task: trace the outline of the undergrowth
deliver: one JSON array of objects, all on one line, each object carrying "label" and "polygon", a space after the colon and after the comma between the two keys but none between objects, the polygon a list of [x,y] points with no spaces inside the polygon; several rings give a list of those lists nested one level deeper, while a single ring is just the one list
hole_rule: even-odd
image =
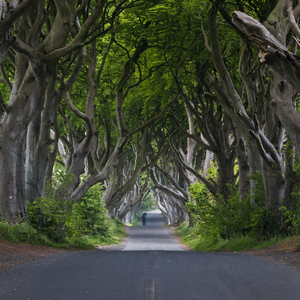
[{"label": "undergrowth", "polygon": [[49,239],[46,235],[39,232],[28,224],[24,223],[14,224],[10,224],[4,221],[0,222],[0,243],[2,238],[12,243],[21,244],[30,244],[40,246],[46,246],[56,248],[65,249],[69,248],[74,247],[85,250],[90,250],[99,245],[117,244],[121,242],[124,237],[126,236],[126,232],[121,222],[117,220],[110,220],[109,234],[103,236],[99,234],[93,235],[80,236],[75,239],[70,240],[69,238],[62,239],[58,242],[55,242]]},{"label": "undergrowth", "polygon": [[95,246],[100,245],[104,246],[105,245],[115,244],[119,244],[122,240],[127,235],[123,225],[124,224],[119,221],[115,219],[110,221],[111,222],[109,230],[109,235],[107,236],[103,236],[99,235],[91,236],[88,237],[88,241],[93,245]]},{"label": "undergrowth", "polygon": [[265,197],[262,174],[258,172],[250,178],[256,181],[256,185],[253,195],[248,194],[242,198],[239,194],[237,188],[227,185],[232,193],[226,199],[219,194],[213,196],[208,190],[204,184],[197,182],[189,187],[190,198],[186,205],[190,215],[190,224],[185,223],[180,225],[176,230],[177,233],[188,246],[197,251],[239,251],[251,248],[269,245],[276,243],[281,234],[280,228],[273,213],[265,207]]},{"label": "undergrowth", "polygon": [[89,189],[80,201],[76,203],[72,200],[66,200],[68,195],[69,190],[68,186],[72,183],[73,178],[68,175],[58,174],[59,176],[55,183],[48,183],[46,189],[45,196],[38,199],[32,203],[27,203],[28,218],[17,224],[10,224],[4,221],[0,223],[0,237],[12,243],[26,243],[36,245],[43,245],[58,248],[64,248],[75,247],[86,250],[90,250],[99,245],[115,244],[119,243],[126,234],[122,223],[116,220],[110,219],[103,203],[101,200],[103,193],[103,188],[101,184],[98,184]]},{"label": "undergrowth", "polygon": [[185,222],[174,229],[176,233],[189,248],[195,251],[203,251],[207,252],[218,251],[230,251],[230,252],[246,250],[251,248],[258,249],[262,249],[268,247],[277,243],[283,240],[283,238],[276,236],[268,240],[263,240],[253,237],[246,235],[237,236],[227,239],[220,238],[212,240],[206,239],[198,235],[196,229],[189,226],[188,222]]}]

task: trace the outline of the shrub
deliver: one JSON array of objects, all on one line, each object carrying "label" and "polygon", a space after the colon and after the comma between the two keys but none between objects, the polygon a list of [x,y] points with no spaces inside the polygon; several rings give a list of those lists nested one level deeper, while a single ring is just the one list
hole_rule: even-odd
[{"label": "shrub", "polygon": [[27,203],[28,216],[29,222],[33,228],[44,234],[48,237],[53,241],[57,242],[63,240],[66,236],[66,231],[65,224],[67,217],[70,212],[73,202],[69,200],[70,201],[65,200],[69,197],[70,191],[70,187],[73,181],[73,175],[60,175],[59,180],[55,182],[55,185],[49,182],[46,185],[45,191],[45,195],[31,204]]},{"label": "shrub", "polygon": [[97,234],[105,236],[109,235],[108,229],[110,225],[106,210],[101,200],[103,193],[101,184],[95,185],[88,190],[80,201],[74,204],[73,200],[67,200],[70,194],[70,187],[73,182],[73,175],[68,175],[58,174],[56,181],[47,184],[45,191],[45,196],[35,201],[31,204],[27,203],[29,224],[36,230],[44,234],[50,239],[55,242],[61,242],[68,238],[78,246],[83,245],[87,235],[95,235]]},{"label": "shrub", "polygon": [[10,242],[15,243],[28,243],[38,245],[46,245],[50,244],[50,241],[44,236],[40,234],[31,226],[25,223],[15,224],[10,224],[4,221],[0,223],[0,236]]},{"label": "shrub", "polygon": [[277,225],[271,211],[265,209],[265,199],[263,185],[262,174],[258,173],[251,178],[256,180],[256,188],[253,197],[255,203],[252,203],[250,194],[241,199],[237,189],[230,186],[231,192],[231,196],[225,200],[222,195],[218,195],[214,198],[209,192],[204,184],[198,182],[188,188],[191,196],[194,201],[189,201],[186,205],[192,220],[192,224],[196,227],[196,231],[198,235],[207,240],[215,241],[221,238],[225,239],[244,235],[254,236],[269,239],[277,233]]},{"label": "shrub", "polygon": [[90,188],[79,202],[74,204],[72,208],[70,213],[67,217],[66,224],[68,235],[71,239],[76,239],[81,236],[86,235],[96,235],[109,236],[109,231],[110,223],[106,208],[101,200],[103,194],[102,185],[98,184]]},{"label": "shrub", "polygon": [[288,228],[288,232],[291,234],[299,234],[300,232],[300,187],[298,187],[298,190],[294,193],[292,194],[293,198],[297,201],[295,201],[293,209],[289,210],[285,206],[281,206],[281,208],[280,209],[284,218],[284,222],[287,224]]}]

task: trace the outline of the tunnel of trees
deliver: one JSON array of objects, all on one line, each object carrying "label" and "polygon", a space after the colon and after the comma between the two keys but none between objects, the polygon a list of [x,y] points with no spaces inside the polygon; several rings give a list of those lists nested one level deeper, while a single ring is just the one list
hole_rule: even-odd
[{"label": "tunnel of trees", "polygon": [[0,214],[3,219],[15,223],[27,217],[27,206],[42,198],[51,190],[67,202],[80,203],[87,192],[97,185],[101,190],[101,199],[110,215],[129,223],[143,200],[153,198],[170,223],[197,220],[196,216],[206,200],[215,208],[220,204],[228,212],[240,209],[234,199],[241,203],[245,198],[250,204],[249,209],[259,209],[260,219],[269,216],[284,231],[289,211],[299,219],[300,179],[299,169],[300,137],[299,97],[300,89],[300,60],[297,54],[300,46],[300,4],[294,0],[237,0],[229,1],[163,0],[0,0],[0,63]]}]

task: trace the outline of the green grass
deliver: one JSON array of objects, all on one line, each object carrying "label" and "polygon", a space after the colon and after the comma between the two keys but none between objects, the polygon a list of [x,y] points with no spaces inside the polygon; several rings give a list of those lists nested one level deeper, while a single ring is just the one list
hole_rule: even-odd
[{"label": "green grass", "polygon": [[262,249],[270,246],[282,241],[282,238],[275,237],[267,241],[263,241],[253,237],[247,236],[238,236],[231,239],[205,240],[200,236],[196,234],[196,230],[194,228],[188,227],[188,223],[184,222],[175,229],[176,234],[180,237],[183,242],[191,249],[195,251],[204,251],[208,252],[217,251],[228,251],[232,252],[245,250],[253,248],[258,249]]},{"label": "green grass", "polygon": [[75,246],[76,247],[83,250],[92,250],[95,246],[100,245],[119,244],[122,240],[127,235],[122,223],[117,220],[111,220],[109,231],[107,236],[95,235],[97,236],[79,236],[71,241],[72,240],[67,239],[63,239],[58,242],[54,242],[39,232],[31,226],[25,223],[15,224],[10,224],[6,222],[0,222],[0,243],[2,238],[12,243],[21,244],[29,244],[64,249],[70,248]]},{"label": "green grass", "polygon": [[94,236],[90,236],[89,235],[88,240],[92,245],[97,246],[99,245],[103,246],[113,244],[117,244],[121,243],[122,239],[127,236],[123,223],[115,219],[111,221],[111,225],[109,229],[109,233],[107,237],[98,235]]},{"label": "green grass", "polygon": [[26,243],[34,245],[42,245],[51,246],[52,242],[45,236],[37,232],[34,228],[29,225],[24,223],[18,224],[9,224],[6,222],[0,222],[0,237],[12,243],[20,244],[21,243]]},{"label": "green grass", "polygon": [[194,249],[196,246],[198,242],[198,239],[195,233],[195,230],[192,228],[188,226],[188,222],[185,222],[175,228],[175,233],[176,231],[177,236],[179,236],[186,246],[187,246],[192,249]]},{"label": "green grass", "polygon": [[269,247],[277,243],[279,243],[283,241],[285,239],[281,237],[274,237],[269,240],[260,242],[260,243],[253,248],[258,249],[263,249],[267,247]]}]

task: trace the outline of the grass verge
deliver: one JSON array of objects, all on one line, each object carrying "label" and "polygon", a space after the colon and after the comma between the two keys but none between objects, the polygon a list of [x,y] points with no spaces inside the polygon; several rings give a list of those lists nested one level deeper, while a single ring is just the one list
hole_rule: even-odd
[{"label": "grass verge", "polygon": [[210,252],[214,251],[229,252],[240,251],[254,248],[255,249],[262,249],[283,241],[283,238],[275,237],[267,241],[263,241],[253,237],[247,236],[238,236],[234,238],[230,239],[206,240],[197,234],[194,228],[189,227],[186,221],[174,229],[178,237],[180,237],[184,244],[194,251],[203,251]]},{"label": "grass verge", "polygon": [[99,236],[90,236],[88,237],[88,241],[94,246],[103,246],[113,244],[117,244],[121,243],[122,239],[126,237],[127,235],[126,231],[125,231],[123,223],[115,219],[111,221],[111,225],[109,231],[109,235],[106,237],[98,235]]},{"label": "grass verge", "polygon": [[0,243],[3,238],[4,239],[12,243],[19,244],[30,244],[40,246],[45,246],[62,249],[66,249],[74,247],[84,250],[92,250],[96,246],[100,245],[119,244],[122,240],[127,235],[122,223],[117,220],[111,220],[110,228],[106,236],[97,235],[93,236],[80,236],[75,239],[62,239],[58,242],[54,242],[44,235],[39,232],[35,229],[29,225],[25,223],[15,224],[9,224],[6,222],[0,222]]}]

